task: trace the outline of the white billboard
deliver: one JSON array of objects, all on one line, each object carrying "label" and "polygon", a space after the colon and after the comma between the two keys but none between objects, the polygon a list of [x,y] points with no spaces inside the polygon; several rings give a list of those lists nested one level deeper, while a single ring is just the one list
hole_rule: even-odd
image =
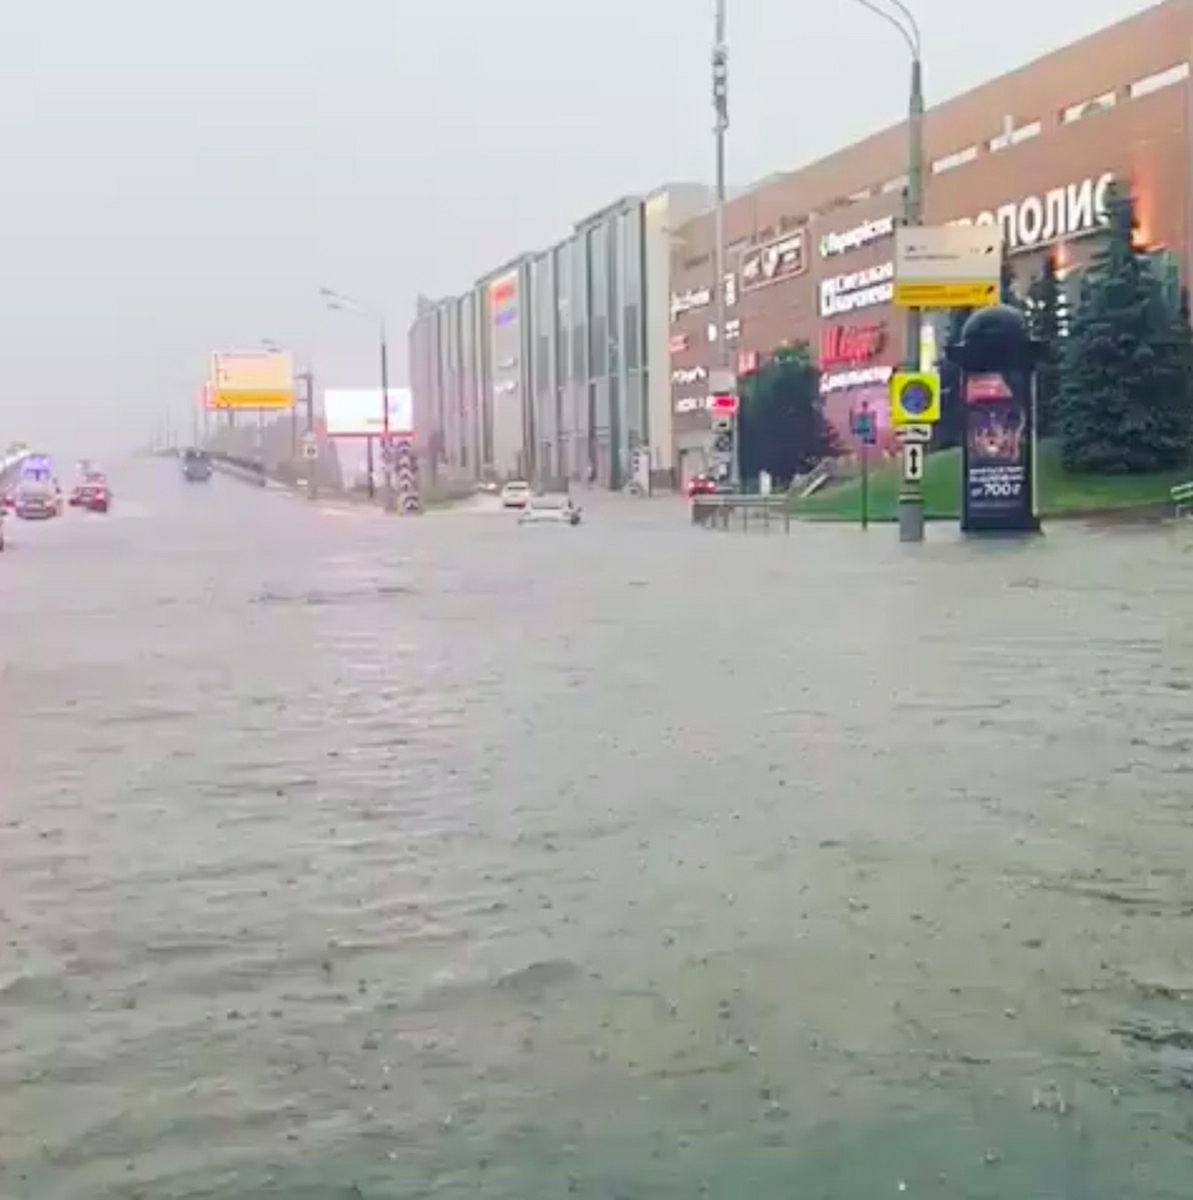
[{"label": "white billboard", "polygon": [[[325,391],[323,401],[328,437],[380,437],[386,430],[380,388],[367,389],[333,389]],[[388,388],[389,432],[395,435],[411,435],[413,430],[412,394],[409,388]]]}]

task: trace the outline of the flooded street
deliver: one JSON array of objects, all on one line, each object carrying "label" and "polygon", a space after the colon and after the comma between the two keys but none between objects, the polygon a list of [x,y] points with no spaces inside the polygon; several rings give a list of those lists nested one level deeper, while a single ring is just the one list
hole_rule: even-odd
[{"label": "flooded street", "polygon": [[1188,1196],[1193,1155],[1193,527],[1095,532],[1060,525],[1030,544],[968,545],[936,527],[923,547],[899,547],[893,530],[814,526],[749,537],[692,530],[677,502],[588,501],[584,527],[523,529],[499,513],[435,513],[410,522],[322,506],[222,479],[188,488],[172,464],[140,463],[113,473],[114,512],[31,527],[13,522],[0,576],[0,1196],[22,1200],[315,1198],[827,1198],[914,1197],[1116,1200]]}]

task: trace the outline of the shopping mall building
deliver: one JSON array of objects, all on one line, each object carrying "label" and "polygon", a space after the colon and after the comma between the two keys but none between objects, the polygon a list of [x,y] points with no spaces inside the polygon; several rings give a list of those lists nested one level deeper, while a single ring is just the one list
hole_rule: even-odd
[{"label": "shopping mall building", "polygon": [[[998,223],[1023,292],[1046,255],[1054,255],[1070,298],[1101,224],[1106,188],[1113,179],[1129,185],[1137,201],[1141,241],[1160,256],[1175,289],[1190,273],[1190,54],[1193,47],[1193,4],[1171,0],[927,112],[924,131],[925,223]],[[715,321],[712,215],[704,214],[677,232],[671,389],[680,477],[703,470],[710,438],[703,382],[726,355],[739,375],[748,375],[786,343],[807,342],[819,363],[826,410],[846,438],[851,414],[865,403],[885,419],[889,374],[905,358],[905,324],[891,304],[894,230],[900,219],[907,176],[907,132],[902,124],[756,188],[729,203],[726,216],[728,255],[726,342],[721,344]],[[948,314],[933,314],[926,322],[920,361],[934,362]]]},{"label": "shopping mall building", "polygon": [[666,483],[675,476],[669,337],[673,230],[710,206],[711,192],[703,185],[677,183],[643,196],[626,198],[576,223],[570,236],[547,250],[520,256],[485,275],[465,294],[436,301],[421,299],[408,337],[415,426],[422,456],[433,455],[442,467],[476,477],[590,480],[605,487],[620,487],[636,469]]},{"label": "shopping mall building", "polygon": [[[443,462],[473,474],[561,476],[618,486],[644,450],[656,482],[676,482],[704,468],[711,438],[707,411],[708,373],[725,359],[746,376],[783,345],[806,341],[818,359],[827,411],[844,434],[861,404],[885,415],[887,381],[905,353],[903,323],[891,304],[894,234],[906,189],[907,131],[902,123],[798,171],[773,177],[733,198],[727,206],[726,328],[718,331],[710,196],[707,188],[688,184],[620,202],[576,225],[572,237],[544,252],[521,257],[484,277],[465,295],[421,305],[410,335],[411,377],[420,442]],[[1141,239],[1162,261],[1174,286],[1190,278],[1190,56],[1193,49],[1193,1],[1171,0],[928,111],[924,131],[925,222],[989,221],[1000,225],[1023,289],[1046,255],[1054,255],[1071,295],[1099,231],[1106,189],[1113,179],[1130,185],[1137,202]],[[926,320],[920,358],[934,362],[946,314]]]}]

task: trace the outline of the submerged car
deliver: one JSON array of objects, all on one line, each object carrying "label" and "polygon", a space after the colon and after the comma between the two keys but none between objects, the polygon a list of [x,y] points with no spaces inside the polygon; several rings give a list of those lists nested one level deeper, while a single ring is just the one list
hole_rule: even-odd
[{"label": "submerged car", "polygon": [[573,504],[568,494],[546,494],[532,497],[519,516],[519,524],[536,524],[543,523],[566,524],[575,526],[580,524],[582,510]]},{"label": "submerged car", "polygon": [[68,502],[69,506],[94,511],[107,511],[111,501],[111,494],[107,479],[103,472],[93,469],[83,472],[83,476],[72,490]]},{"label": "submerged car", "polygon": [[503,508],[510,509],[525,509],[531,499],[531,489],[528,483],[521,481],[509,481],[501,490],[500,497]]},{"label": "submerged car", "polygon": [[180,457],[184,478],[189,482],[205,482],[211,479],[213,471],[211,459],[207,453],[202,450],[194,448],[184,450]]},{"label": "submerged car", "polygon": [[60,493],[51,482],[39,480],[23,480],[16,490],[13,501],[13,512],[16,517],[26,520],[44,520],[58,516],[61,511],[62,502]]}]

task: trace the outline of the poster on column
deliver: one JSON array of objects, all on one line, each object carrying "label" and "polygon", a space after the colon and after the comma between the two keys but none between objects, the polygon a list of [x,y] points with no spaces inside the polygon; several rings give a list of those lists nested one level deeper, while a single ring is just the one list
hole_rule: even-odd
[{"label": "poster on column", "polygon": [[963,525],[965,529],[1014,532],[1035,528],[1035,509],[1033,481],[1032,376],[1026,371],[972,373],[964,377],[965,439],[963,448],[964,504]]}]

